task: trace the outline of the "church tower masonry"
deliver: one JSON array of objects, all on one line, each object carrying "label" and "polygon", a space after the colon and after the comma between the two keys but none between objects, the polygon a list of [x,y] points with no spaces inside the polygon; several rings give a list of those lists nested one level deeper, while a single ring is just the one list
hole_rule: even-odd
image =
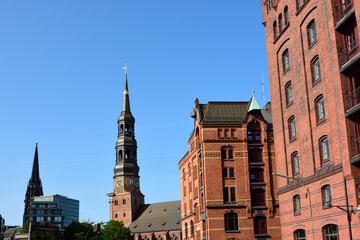
[{"label": "church tower masonry", "polygon": [[39,171],[38,149],[38,143],[36,140],[36,145],[34,157],[32,172],[31,177],[28,183],[27,189],[24,202],[25,204],[24,212],[24,216],[27,215],[28,207],[30,207],[30,202],[37,196],[42,196],[43,194],[42,184],[41,181]]},{"label": "church tower masonry", "polygon": [[135,137],[135,127],[134,129],[135,119],[131,114],[127,79],[127,72],[125,72],[125,84],[123,96],[123,104],[122,111],[118,120],[118,137],[115,148],[116,150],[116,163],[114,169],[114,178],[113,176],[114,191],[108,194],[110,207],[110,220],[114,220],[123,221],[125,226],[128,227],[135,218],[139,207],[144,204],[144,195],[140,192],[139,175],[139,167],[137,163],[137,143]]}]

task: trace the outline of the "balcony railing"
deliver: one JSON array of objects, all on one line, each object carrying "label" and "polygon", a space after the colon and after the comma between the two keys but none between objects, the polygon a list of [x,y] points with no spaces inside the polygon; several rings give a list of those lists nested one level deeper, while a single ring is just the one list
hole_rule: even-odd
[{"label": "balcony railing", "polygon": [[357,39],[350,43],[348,47],[340,49],[341,53],[340,54],[340,58],[339,58],[341,66],[342,66],[348,62],[350,60],[357,54],[360,52],[359,39]]},{"label": "balcony railing", "polygon": [[347,15],[350,11],[350,10],[354,8],[354,5],[353,0],[345,0],[343,4],[337,8],[338,17],[340,21],[345,15]]},{"label": "balcony railing", "polygon": [[352,139],[351,142],[351,157],[354,157],[360,155],[360,138],[356,138],[358,139]]},{"label": "balcony railing", "polygon": [[352,92],[348,93],[347,97],[346,106],[346,110],[348,110],[352,108],[360,103],[360,87],[359,87]]}]

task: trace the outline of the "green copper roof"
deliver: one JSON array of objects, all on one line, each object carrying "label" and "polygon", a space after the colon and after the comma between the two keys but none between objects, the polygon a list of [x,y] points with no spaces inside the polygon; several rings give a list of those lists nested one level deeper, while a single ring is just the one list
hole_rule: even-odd
[{"label": "green copper roof", "polygon": [[253,95],[250,101],[250,103],[248,111],[249,112],[253,110],[260,110],[260,108],[258,104],[255,99],[254,95]]}]

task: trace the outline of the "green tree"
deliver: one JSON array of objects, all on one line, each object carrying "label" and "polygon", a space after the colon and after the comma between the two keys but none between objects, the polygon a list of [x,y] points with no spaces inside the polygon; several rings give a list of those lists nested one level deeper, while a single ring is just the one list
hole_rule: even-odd
[{"label": "green tree", "polygon": [[111,220],[105,225],[104,226],[102,232],[102,239],[105,240],[134,240],[134,237],[132,236],[130,231],[129,228],[125,227],[122,221]]},{"label": "green tree", "polygon": [[85,222],[80,223],[79,221],[73,221],[69,226],[65,227],[64,238],[66,240],[84,240],[85,238],[88,240],[96,240],[101,239],[96,232],[93,231],[93,225],[89,223]]},{"label": "green tree", "polygon": [[[60,232],[46,231],[33,231],[32,229],[31,234],[31,240],[62,240],[63,238],[61,233]],[[29,231],[29,227],[30,223],[33,224],[33,222],[31,221],[27,221],[23,226],[21,233],[28,233]],[[47,223],[45,222],[43,222],[38,225],[42,226],[47,227],[47,226],[56,227],[56,225]]]}]

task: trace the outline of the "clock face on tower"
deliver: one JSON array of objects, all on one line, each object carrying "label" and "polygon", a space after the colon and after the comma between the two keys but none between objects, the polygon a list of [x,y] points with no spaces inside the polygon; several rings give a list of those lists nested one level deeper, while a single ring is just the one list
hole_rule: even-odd
[{"label": "clock face on tower", "polygon": [[116,187],[122,187],[124,185],[124,181],[123,178],[117,178],[116,177],[115,182]]},{"label": "clock face on tower", "polygon": [[134,185],[135,187],[139,187],[139,180],[140,179],[136,178],[134,180]]}]

